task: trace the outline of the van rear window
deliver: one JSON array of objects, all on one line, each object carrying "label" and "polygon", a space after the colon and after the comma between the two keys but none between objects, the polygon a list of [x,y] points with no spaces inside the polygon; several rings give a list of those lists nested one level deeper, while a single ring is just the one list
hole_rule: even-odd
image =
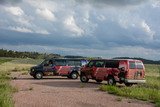
[{"label": "van rear window", "polygon": [[138,69],[143,69],[143,63],[139,62],[136,62],[137,68]]},{"label": "van rear window", "polygon": [[131,62],[130,60],[129,65],[130,70],[131,69],[135,69],[136,67],[136,66],[135,62]]},{"label": "van rear window", "polygon": [[137,69],[135,68],[139,69],[143,69],[143,63],[139,62],[131,62],[130,60],[129,64],[129,68],[132,69]]}]

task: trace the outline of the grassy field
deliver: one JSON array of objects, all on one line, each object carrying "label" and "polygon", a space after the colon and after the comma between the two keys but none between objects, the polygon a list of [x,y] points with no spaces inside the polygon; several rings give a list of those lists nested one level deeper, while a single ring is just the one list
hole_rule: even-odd
[{"label": "grassy field", "polygon": [[116,86],[112,86],[104,85],[100,86],[100,90],[107,91],[108,93],[120,96],[136,99],[141,100],[148,101],[154,103],[155,103],[156,107],[160,107],[160,65],[145,65],[146,71],[146,84],[136,85],[131,87],[127,87],[123,86],[122,87]]},{"label": "grassy field", "polygon": [[18,90],[16,89],[10,85],[10,82],[11,78],[9,76],[11,72],[19,72],[19,71],[23,73],[23,74],[27,73],[30,67],[37,64],[41,62],[42,60],[25,59],[19,59],[15,58],[17,59],[9,58],[0,58],[0,107],[12,107],[14,106],[14,102],[12,100],[12,93],[13,93]]}]

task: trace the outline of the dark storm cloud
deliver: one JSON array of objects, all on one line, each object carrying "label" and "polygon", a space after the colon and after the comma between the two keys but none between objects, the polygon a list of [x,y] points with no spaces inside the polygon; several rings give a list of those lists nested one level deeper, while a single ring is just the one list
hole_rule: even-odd
[{"label": "dark storm cloud", "polygon": [[45,35],[33,33],[25,33],[12,31],[6,30],[0,30],[0,44],[13,45],[35,45],[48,46],[52,46],[69,47],[79,47],[81,46],[83,48],[88,48],[93,47],[91,46],[98,43],[96,39],[97,38],[83,37],[79,38],[69,37],[59,34]]},{"label": "dark storm cloud", "polygon": [[84,3],[92,4],[96,6],[110,5],[113,6],[121,6],[136,5],[143,3],[141,2],[146,2],[149,0],[76,0],[77,2]]},{"label": "dark storm cloud", "polygon": [[0,0],[0,5],[7,4],[15,4],[22,1],[23,0]]}]

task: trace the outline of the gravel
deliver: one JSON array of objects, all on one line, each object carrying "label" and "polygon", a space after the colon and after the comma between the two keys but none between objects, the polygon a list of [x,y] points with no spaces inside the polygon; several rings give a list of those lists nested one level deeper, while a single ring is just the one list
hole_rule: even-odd
[{"label": "gravel", "polygon": [[[15,103],[15,107],[139,107],[153,107],[154,105],[150,103],[147,102],[130,99],[128,99],[108,94],[108,93],[100,91],[98,87],[101,85],[92,80],[88,83],[81,83],[79,79],[76,80],[68,79],[65,77],[61,77],[57,76],[53,77],[45,78],[41,80],[36,80],[31,77],[32,76],[26,75],[20,75],[20,73],[17,73],[17,78],[11,81],[12,86],[16,87],[18,88],[18,92],[14,93],[13,98],[13,99]],[[14,74],[15,78],[16,74]],[[103,84],[105,83],[104,81]]]}]

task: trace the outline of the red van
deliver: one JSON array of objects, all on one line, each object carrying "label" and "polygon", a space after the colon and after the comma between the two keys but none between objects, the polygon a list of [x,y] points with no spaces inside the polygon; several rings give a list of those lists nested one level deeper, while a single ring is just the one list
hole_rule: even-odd
[{"label": "red van", "polygon": [[115,85],[117,81],[119,83],[123,83],[127,86],[130,86],[134,84],[141,83],[145,83],[145,69],[143,64],[141,60],[125,59],[107,60],[109,59],[101,59],[99,60],[92,60],[85,66],[81,68],[80,77],[81,82],[87,82],[90,80],[88,79],[93,79],[97,81],[98,82],[103,82],[101,81],[105,80],[107,81],[109,85]]}]

